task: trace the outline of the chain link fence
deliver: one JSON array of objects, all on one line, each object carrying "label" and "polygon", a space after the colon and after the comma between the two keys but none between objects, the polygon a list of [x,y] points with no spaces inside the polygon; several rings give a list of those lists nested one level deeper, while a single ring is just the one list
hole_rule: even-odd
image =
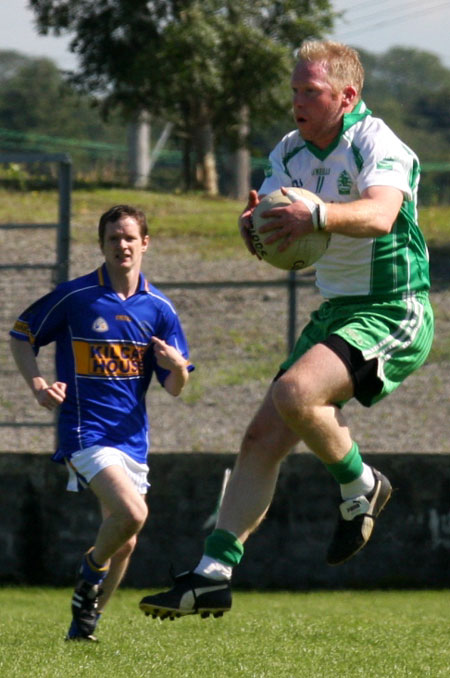
[{"label": "chain link fence", "polygon": [[[45,294],[56,284],[68,278],[70,225],[71,181],[71,160],[67,154],[29,153],[0,153],[0,163],[20,163],[28,166],[52,168],[59,190],[59,199],[55,206],[55,220],[50,223],[20,223],[20,205],[17,205],[17,222],[0,223],[0,293],[3,301],[0,322],[2,332],[0,344],[1,387],[0,406],[0,429],[3,439],[2,450],[31,450],[42,449],[44,430],[46,436],[55,434],[53,416],[45,411],[37,413],[34,400],[30,396],[28,388],[18,373],[9,350],[8,332],[19,312],[27,307],[33,300]],[[40,362],[44,373],[53,375],[53,349],[43,349]]]},{"label": "chain link fence", "polygon": [[[312,310],[320,303],[311,271],[288,275],[263,266],[258,276],[250,265],[223,260],[213,266],[200,260],[185,261],[182,275],[174,275],[176,263],[168,270],[167,261],[173,257],[172,242],[155,243],[155,262],[144,260],[144,273],[172,299],[179,313],[191,347],[191,356],[196,368],[182,397],[174,400],[156,383],[151,384],[147,401],[152,427],[152,450],[156,452],[237,452],[246,426],[265,394],[267,387]],[[64,261],[65,241],[68,248],[68,236],[63,238],[56,224],[67,223],[71,197],[55,205],[54,224],[33,224],[0,224],[0,290],[3,302],[0,314],[0,431],[2,435],[0,451],[47,453],[54,451],[54,422],[51,414],[37,405],[12,361],[9,349],[8,332],[19,312],[48,291],[59,279],[68,263]],[[432,287],[431,297],[436,316],[436,339],[427,364],[403,384],[396,393],[369,410],[352,401],[345,409],[354,436],[363,450],[373,452],[450,452],[448,437],[450,414],[450,244],[430,248]],[[75,242],[70,261],[71,278],[85,273],[101,263],[100,255]],[[53,347],[47,347],[40,352],[40,366],[47,379],[53,375]]]}]

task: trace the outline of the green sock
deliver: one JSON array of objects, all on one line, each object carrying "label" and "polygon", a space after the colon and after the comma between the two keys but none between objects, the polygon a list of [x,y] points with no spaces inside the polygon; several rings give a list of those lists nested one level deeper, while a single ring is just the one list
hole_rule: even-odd
[{"label": "green sock", "polygon": [[238,540],[234,534],[225,530],[216,529],[205,539],[205,549],[204,554],[221,562],[227,565],[232,566],[238,565],[244,553],[244,548],[242,543]]},{"label": "green sock", "polygon": [[360,477],[363,471],[363,464],[357,443],[354,442],[350,450],[342,460],[333,464],[325,464],[325,466],[339,484],[345,484],[353,481]]}]

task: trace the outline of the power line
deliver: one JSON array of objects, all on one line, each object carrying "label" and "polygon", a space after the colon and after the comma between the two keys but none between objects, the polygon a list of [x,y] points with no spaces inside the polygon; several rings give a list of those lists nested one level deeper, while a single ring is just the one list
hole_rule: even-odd
[{"label": "power line", "polygon": [[[364,0],[363,2],[356,4],[351,4],[345,7],[340,7],[342,8],[338,11],[347,12],[351,10],[352,13],[356,11],[357,13],[362,8],[363,10],[366,6],[370,6],[370,9],[373,9],[375,4],[373,0]],[[379,0],[376,2],[376,6],[379,7],[379,5],[385,4],[387,2],[392,2],[392,0]],[[415,2],[416,5],[420,3]]]},{"label": "power line", "polygon": [[379,28],[388,24],[391,25],[400,21],[408,20],[411,18],[429,14],[444,7],[449,8],[450,4],[448,1],[432,7],[428,7],[401,15],[397,17],[390,17],[375,23],[348,31],[343,33],[342,38],[357,33],[361,34],[371,30]]},{"label": "power line", "polygon": [[[385,17],[389,10],[385,9],[379,9],[377,3],[377,11],[357,17],[353,17],[353,7],[351,8],[352,14],[351,23],[359,22],[363,22],[372,18],[376,19],[381,16]],[[417,2],[417,0],[407,0],[403,5],[400,3],[395,5],[394,11],[413,9],[420,7],[423,12],[424,9],[423,4]],[[374,9],[373,2],[372,0],[370,1],[370,9]],[[345,14],[341,21],[345,22],[346,20]]]},{"label": "power line", "polygon": [[[353,13],[355,9],[357,12],[360,7],[364,7],[369,4],[372,8],[374,5],[374,1],[372,0],[365,0],[362,2],[360,2],[356,5],[352,3],[346,7],[342,7],[339,11],[347,12],[347,11],[351,9]],[[382,5],[387,2],[391,2],[393,0],[377,0],[376,6]]]}]

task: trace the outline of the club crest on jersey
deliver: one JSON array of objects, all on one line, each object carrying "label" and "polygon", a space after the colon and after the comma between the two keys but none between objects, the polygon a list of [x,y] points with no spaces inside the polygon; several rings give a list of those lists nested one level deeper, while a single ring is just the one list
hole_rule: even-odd
[{"label": "club crest on jersey", "polygon": [[273,169],[271,163],[267,163],[264,167],[264,174],[266,178],[267,178],[271,177],[273,173]]},{"label": "club crest on jersey", "polygon": [[99,317],[94,320],[92,327],[93,331],[101,333],[103,332],[107,332],[109,328],[108,324],[104,318],[100,317]]},{"label": "club crest on jersey", "polygon": [[340,195],[349,195],[351,191],[352,185],[352,180],[349,174],[345,169],[340,174],[338,178],[337,183],[338,191]]}]

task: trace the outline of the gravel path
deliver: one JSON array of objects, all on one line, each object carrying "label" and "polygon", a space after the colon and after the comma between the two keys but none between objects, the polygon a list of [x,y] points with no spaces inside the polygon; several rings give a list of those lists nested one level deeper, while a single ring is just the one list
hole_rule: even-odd
[{"label": "gravel path", "polygon": [[[239,258],[202,260],[194,255],[184,256],[183,241],[163,240],[155,244],[145,263],[145,273],[172,298],[182,319],[189,341],[196,369],[183,396],[173,401],[156,383],[151,385],[148,402],[152,426],[152,448],[154,452],[237,452],[246,426],[261,400],[286,351],[287,291],[276,284],[287,275],[258,262],[244,253]],[[436,312],[436,341],[429,362],[387,399],[369,410],[354,402],[347,404],[345,411],[354,435],[362,450],[369,452],[449,452],[450,388],[450,286],[449,247],[431,251],[433,279],[432,301]],[[1,348],[3,395],[0,406],[0,421],[30,420],[51,422],[47,415],[38,409],[9,362],[5,340]],[[34,272],[26,285],[22,275],[20,287],[10,278],[2,280],[3,296],[7,301],[4,311],[5,333],[15,315],[49,285]],[[2,451],[48,452],[53,450],[52,429],[20,428],[3,428]],[[320,302],[311,272],[302,273],[297,299],[299,331],[312,311]],[[272,286],[262,288],[246,287],[229,287],[209,289],[166,289],[164,283],[176,281],[255,281],[275,281]],[[75,243],[72,250],[71,277],[79,275],[97,266],[102,261],[93,247]],[[52,359],[50,352],[46,358],[49,371]]]}]

